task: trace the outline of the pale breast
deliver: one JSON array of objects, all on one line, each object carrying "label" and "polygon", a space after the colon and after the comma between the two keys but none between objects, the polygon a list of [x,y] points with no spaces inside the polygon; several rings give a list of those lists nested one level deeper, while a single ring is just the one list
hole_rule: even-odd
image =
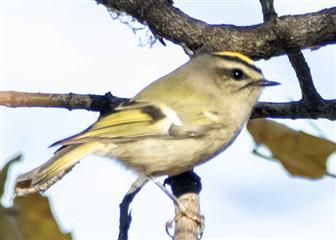
[{"label": "pale breast", "polygon": [[113,157],[127,167],[147,176],[154,175],[158,176],[163,175],[175,175],[190,170],[194,167],[209,160],[220,151],[224,150],[232,138],[234,133],[230,133],[224,130],[215,130],[204,136],[196,138],[174,139],[157,139],[149,138],[131,142],[123,143],[117,143],[117,146],[111,146],[107,143],[105,149],[96,153],[96,154],[106,156],[107,152],[109,156]]}]

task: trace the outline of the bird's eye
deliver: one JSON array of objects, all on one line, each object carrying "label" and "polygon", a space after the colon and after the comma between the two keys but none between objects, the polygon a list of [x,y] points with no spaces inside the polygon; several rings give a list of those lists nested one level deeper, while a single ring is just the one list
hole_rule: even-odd
[{"label": "bird's eye", "polygon": [[244,76],[244,72],[242,70],[238,69],[232,69],[232,70],[231,74],[234,80],[241,80]]}]

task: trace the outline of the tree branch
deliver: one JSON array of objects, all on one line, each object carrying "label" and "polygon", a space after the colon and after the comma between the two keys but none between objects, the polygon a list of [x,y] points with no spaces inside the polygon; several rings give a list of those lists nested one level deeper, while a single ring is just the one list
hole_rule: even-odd
[{"label": "tree branch", "polygon": [[271,118],[294,119],[314,119],[323,118],[331,120],[336,120],[336,99],[331,100],[323,100],[314,104],[308,104],[302,101],[297,101],[282,103],[262,102],[258,102],[254,109],[252,113],[251,118]]},{"label": "tree branch", "polygon": [[[71,110],[76,109],[81,109],[91,111],[97,111],[103,114],[110,112],[119,104],[124,101],[129,100],[126,98],[121,98],[113,96],[110,92],[103,95],[67,94],[39,93],[18,92],[10,91],[0,91],[0,105],[11,107],[42,107],[63,108]],[[324,118],[331,120],[336,120],[336,99],[332,100],[322,100],[312,105],[302,101],[281,103],[265,102],[258,102],[253,111],[251,118],[279,118],[300,119],[313,118],[311,119]],[[19,100],[14,99],[19,96]],[[54,100],[56,99],[62,99],[60,100]]]},{"label": "tree branch", "polygon": [[277,13],[275,11],[274,7],[273,0],[260,0],[260,1],[262,8],[263,18],[264,22],[266,22],[272,19],[278,18],[277,17]]},{"label": "tree branch", "polygon": [[[173,193],[176,198],[178,204],[175,209],[175,219],[171,222],[175,223],[174,240],[191,240],[200,239],[203,233],[204,227],[203,217],[200,212],[200,203],[199,194],[202,188],[201,180],[199,176],[193,171],[189,171],[175,176],[169,177],[165,180],[165,184],[170,185]],[[184,207],[181,209],[177,206]]]},{"label": "tree branch", "polygon": [[107,7],[111,11],[119,11],[124,12],[132,16],[142,23],[148,26],[155,36],[160,36],[182,46],[195,53],[202,52],[211,52],[221,50],[228,50],[240,52],[255,59],[267,59],[274,56],[285,54],[292,49],[302,49],[336,43],[336,8],[325,9],[317,12],[299,15],[291,15],[279,17],[277,22],[271,21],[261,24],[242,27],[224,24],[218,25],[211,25],[205,22],[192,18],[177,8],[173,7],[171,1],[165,0],[149,0],[145,1],[139,0],[97,0],[97,3],[101,3]]},{"label": "tree branch", "polygon": [[[292,66],[296,73],[297,78],[299,82],[302,95],[302,100],[297,102],[273,104],[269,103],[265,103],[256,107],[255,111],[253,116],[258,116],[258,113],[268,113],[272,115],[275,107],[277,110],[276,116],[280,117],[293,115],[308,116],[315,119],[321,117],[332,119],[335,114],[335,100],[325,100],[321,98],[314,85],[310,69],[300,49],[296,49],[296,51],[287,53],[290,62]],[[277,22],[278,20],[277,14],[274,8],[273,0],[260,0],[261,5],[264,19],[264,21],[268,21]]]},{"label": "tree branch", "polygon": [[146,178],[139,177],[132,185],[128,192],[127,192],[119,206],[120,208],[119,230],[119,233],[118,240],[127,240],[128,238],[128,232],[131,222],[132,218],[131,216],[131,212],[129,212],[129,207],[131,203],[136,195],[148,181],[148,179]]},{"label": "tree branch", "polygon": [[69,109],[67,110],[82,109],[92,111],[98,111],[102,113],[110,112],[118,105],[123,101],[127,99],[123,98],[119,98],[114,96],[109,92],[104,95],[80,94],[68,93],[70,94],[39,93],[33,93],[13,91],[0,91],[0,105],[14,108],[19,107],[41,107],[62,108]]},{"label": "tree branch", "polygon": [[[287,53],[290,62],[292,66],[295,71],[300,85],[302,96],[302,101],[313,104],[318,102],[322,100],[315,87],[313,81],[309,66],[304,57],[304,56],[300,50],[301,49],[297,49]],[[274,22],[278,22],[277,14],[274,7],[273,0],[260,0],[262,8],[263,16],[265,22],[270,21]]]},{"label": "tree branch", "polygon": [[318,93],[314,85],[310,69],[301,51],[296,52],[290,53],[287,54],[290,62],[296,73],[297,79],[298,79],[301,90],[302,96],[302,100],[308,103],[312,102],[310,103],[321,101],[321,97]]}]

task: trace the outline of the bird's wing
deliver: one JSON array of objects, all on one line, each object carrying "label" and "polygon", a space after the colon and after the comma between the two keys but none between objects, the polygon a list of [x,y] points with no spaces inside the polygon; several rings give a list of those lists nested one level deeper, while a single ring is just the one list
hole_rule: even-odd
[{"label": "bird's wing", "polygon": [[117,111],[101,118],[88,129],[74,136],[58,142],[56,144],[68,145],[95,141],[104,142],[109,142],[128,141],[137,138],[161,135],[167,135],[167,131],[171,124],[162,112],[160,108],[154,105],[145,103],[133,103],[128,105],[123,105],[117,108]]},{"label": "bird's wing", "polygon": [[116,112],[101,118],[88,129],[81,133],[61,141],[57,142],[57,144],[67,145],[91,142],[93,141],[104,142],[119,142],[132,141],[146,137],[166,137],[170,138],[195,137],[202,135],[204,131],[208,130],[209,126],[214,126],[212,120],[203,115],[200,115],[192,122],[196,124],[184,124],[175,111],[167,106],[159,104],[154,104],[147,102],[138,102],[135,101],[118,107]]},{"label": "bird's wing", "polygon": [[133,102],[122,105],[116,109],[117,111],[101,118],[89,128],[81,133],[61,141],[57,142],[57,144],[68,145],[95,141],[102,142],[117,142],[132,141],[140,138],[154,136],[169,136],[169,128],[174,124],[174,120],[164,112],[167,110],[160,106],[145,102]]}]

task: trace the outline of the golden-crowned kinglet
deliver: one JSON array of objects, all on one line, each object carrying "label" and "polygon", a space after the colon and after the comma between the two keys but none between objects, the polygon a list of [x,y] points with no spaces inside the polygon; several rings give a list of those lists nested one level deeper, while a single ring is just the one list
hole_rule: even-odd
[{"label": "golden-crowned kinglet", "polygon": [[277,85],[277,83],[265,80],[260,69],[256,67],[251,59],[239,53],[231,52],[215,52],[217,53],[199,55],[169,74],[152,83],[130,100],[119,105],[114,112],[98,119],[93,125],[84,131],[74,136],[58,142],[62,146],[49,161],[37,168],[17,178],[16,194],[21,195],[44,190],[61,178],[81,159],[90,154],[112,157],[127,167],[135,171],[141,175],[153,177],[163,175],[175,175],[190,170],[196,166],[207,161],[227,147],[233,141],[240,131],[243,125],[247,121],[263,87]]}]

